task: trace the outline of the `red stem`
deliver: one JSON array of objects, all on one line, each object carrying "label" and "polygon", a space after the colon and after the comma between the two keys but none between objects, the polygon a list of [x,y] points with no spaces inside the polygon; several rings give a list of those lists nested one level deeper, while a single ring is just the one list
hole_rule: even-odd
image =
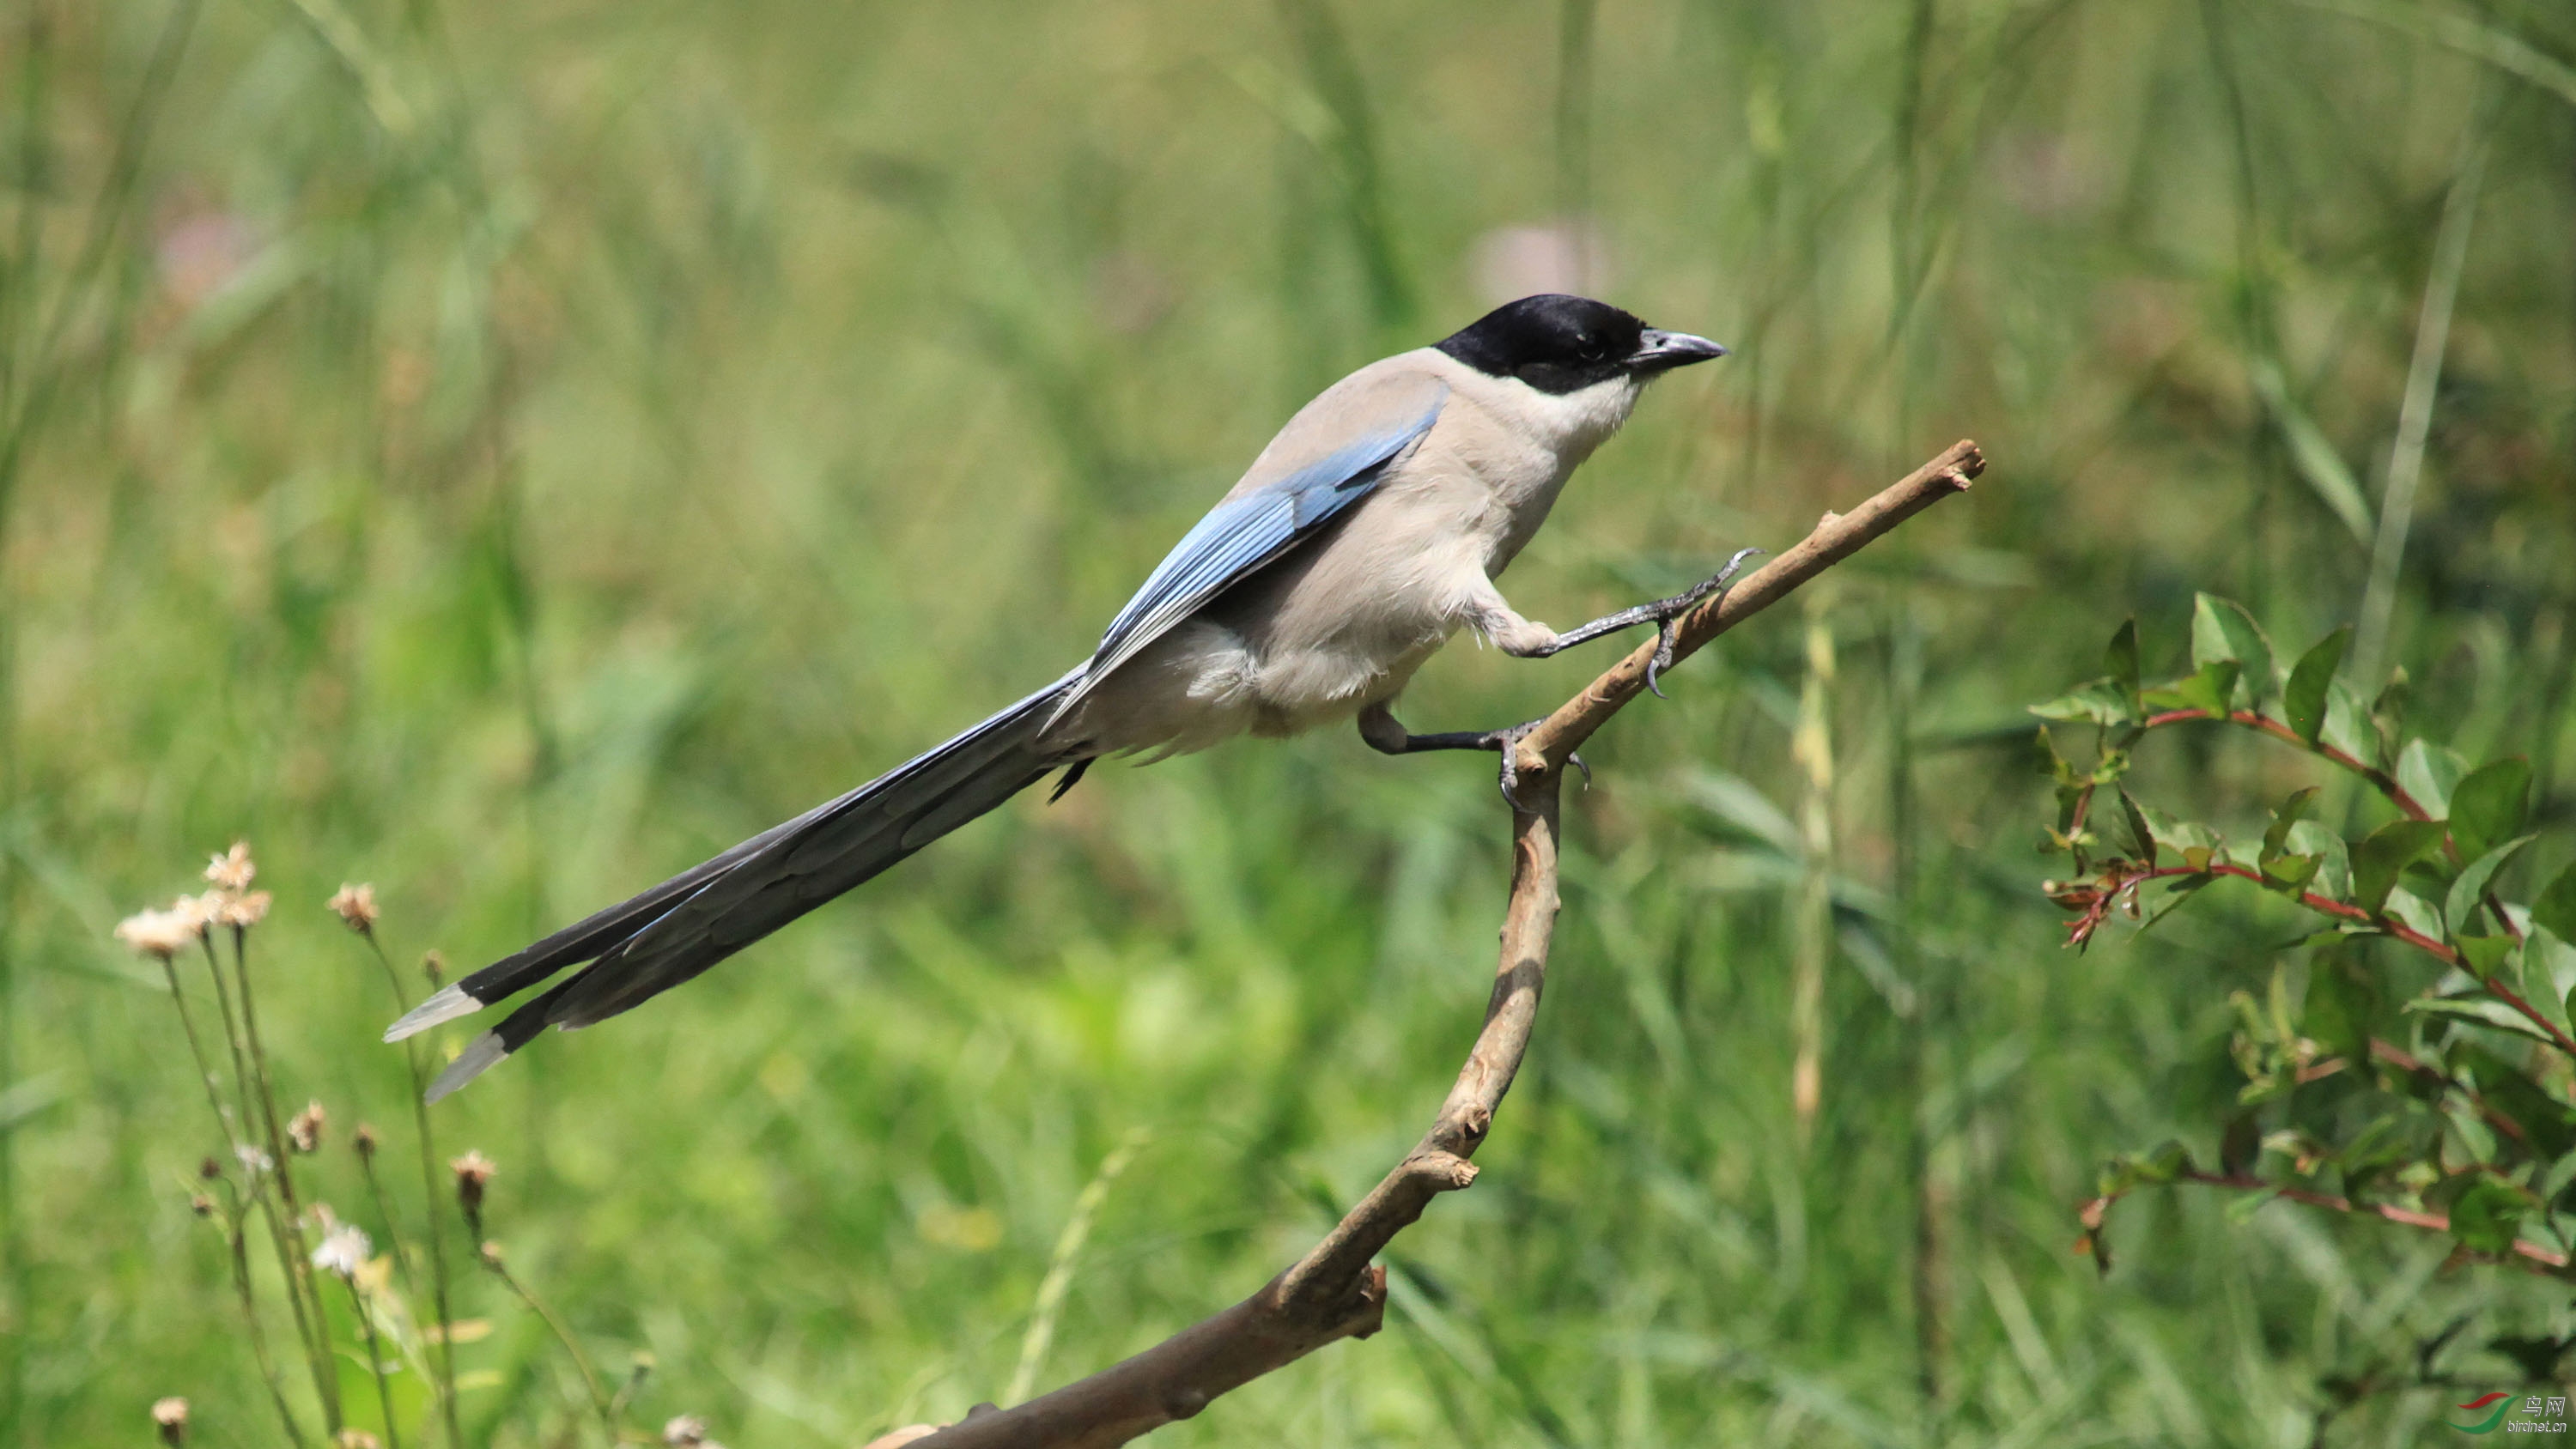
[{"label": "red stem", "polygon": [[[2458,951],[2395,920],[2313,892],[2301,891],[2296,898],[2311,910],[2374,927],[2456,968],[2463,966]],[[2558,1048],[2576,1057],[2576,1041],[2527,1001],[2495,977],[2478,977],[2483,988],[2540,1028]],[[2227,875],[2250,880],[2269,888],[2269,883],[2255,870],[2214,860],[2199,870],[2187,865],[2155,868],[2129,878],[2129,885],[2149,880],[2183,876]]]},{"label": "red stem", "polygon": [[[2381,1203],[2357,1204],[2345,1197],[2277,1185],[2246,1175],[2221,1175],[2186,1169],[2180,1175],[2182,1180],[2230,1189],[2266,1191],[2296,1202],[2343,1213],[2372,1213],[2394,1223],[2448,1233],[2451,1224],[2446,1214],[2413,1211]],[[2564,1270],[2570,1261],[2565,1255],[2517,1238],[2511,1252],[2551,1269]]]},{"label": "red stem", "polygon": [[[2359,775],[2379,789],[2406,814],[2419,821],[2432,819],[2428,811],[2396,782],[2393,777],[2320,740],[2312,744],[2283,723],[2251,711],[2238,710],[2224,716],[2224,721],[2255,729],[2308,750]],[[2164,724],[2218,720],[2222,718],[2200,709],[2182,709],[2148,717],[2142,728],[2152,729]],[[2491,890],[2480,898],[2508,936],[2518,942],[2525,936]],[[2446,833],[2443,847],[2455,864],[2463,864],[2456,842]]]},{"label": "red stem", "polygon": [[2268,734],[2316,754],[2364,778],[2414,820],[2431,820],[2431,814],[2386,772],[2320,740],[2310,743],[2285,724],[2249,710],[2237,710],[2221,715],[2195,708],[2169,711],[2148,717],[2142,726],[2148,730],[2170,724],[2203,721],[2231,723]]}]

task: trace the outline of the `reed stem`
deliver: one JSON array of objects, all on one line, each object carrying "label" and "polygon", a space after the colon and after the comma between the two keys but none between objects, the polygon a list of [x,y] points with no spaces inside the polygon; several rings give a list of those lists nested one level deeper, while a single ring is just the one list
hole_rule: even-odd
[{"label": "reed stem", "polygon": [[615,1405],[603,1386],[594,1367],[567,1325],[553,1309],[511,1273],[495,1248],[487,1247],[480,1257],[483,1264],[549,1328],[580,1374],[593,1407],[601,1421],[610,1445],[615,1446],[620,1439]]},{"label": "reed stem", "polygon": [[385,1430],[387,1449],[401,1449],[401,1441],[392,1404],[380,1339],[370,1308],[353,1277],[344,1277],[343,1281],[367,1346],[370,1370],[376,1389]]},{"label": "reed stem", "polygon": [[292,1251],[288,1256],[289,1293],[299,1295],[311,1311],[316,1352],[316,1377],[331,1432],[337,1433],[342,1423],[331,1337],[318,1286],[313,1277],[288,1148],[275,1107],[273,1086],[256,1020],[255,997],[247,967],[246,928],[236,924],[232,929],[235,976],[240,995],[243,1037],[247,1043],[256,1103],[260,1110],[258,1125],[266,1136],[266,1149],[272,1160],[283,1234]]},{"label": "reed stem", "polygon": [[[443,1217],[436,1207],[442,1195],[426,1089],[428,1077],[417,1037],[403,1042],[411,1087],[411,1108],[415,1119],[417,1147],[428,1209],[425,1224],[438,1329],[438,1396],[451,1449],[466,1449],[456,1402],[454,1352],[449,1272],[444,1247]],[[411,1003],[398,971],[371,926],[359,929],[383,972],[398,1012],[409,1011]],[[371,1162],[367,1167],[371,1188],[376,1184]]]}]

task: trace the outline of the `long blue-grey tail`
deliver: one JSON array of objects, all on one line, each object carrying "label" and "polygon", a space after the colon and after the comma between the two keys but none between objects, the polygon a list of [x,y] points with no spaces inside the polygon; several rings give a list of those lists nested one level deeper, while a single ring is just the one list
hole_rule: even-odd
[{"label": "long blue-grey tail", "polygon": [[460,1087],[534,1038],[544,1027],[577,1028],[613,1017],[700,974],[727,957],[1003,803],[1057,766],[1080,762],[1038,745],[1056,707],[1086,672],[1078,670],[883,776],[747,841],[618,905],[607,908],[437,992],[386,1030],[388,1043],[485,1008],[585,961],[591,963],[526,1002],[464,1049],[427,1090],[432,1102]]}]

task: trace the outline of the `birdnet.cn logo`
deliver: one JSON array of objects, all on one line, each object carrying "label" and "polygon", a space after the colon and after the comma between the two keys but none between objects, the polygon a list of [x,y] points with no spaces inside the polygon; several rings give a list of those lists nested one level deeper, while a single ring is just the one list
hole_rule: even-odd
[{"label": "birdnet.cn logo", "polygon": [[2485,1435],[2501,1429],[2510,1433],[2566,1433],[2568,1426],[2567,1397],[2528,1395],[2520,1403],[2521,1417],[2506,1421],[2516,1406],[2510,1393],[2497,1390],[2455,1407],[2474,1416],[2472,1422],[2451,1421],[2450,1426],[2464,1434]]}]

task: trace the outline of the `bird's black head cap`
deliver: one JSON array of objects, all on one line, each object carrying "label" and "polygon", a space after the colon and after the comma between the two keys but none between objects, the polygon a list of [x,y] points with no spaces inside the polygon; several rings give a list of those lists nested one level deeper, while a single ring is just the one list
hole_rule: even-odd
[{"label": "bird's black head cap", "polygon": [[1523,298],[1500,307],[1436,345],[1439,350],[1489,376],[1514,378],[1542,392],[1563,395],[1622,376],[1649,375],[1724,354],[1725,349],[1703,338],[1649,328],[1638,317],[1610,304],[1579,296],[1549,294]]}]

